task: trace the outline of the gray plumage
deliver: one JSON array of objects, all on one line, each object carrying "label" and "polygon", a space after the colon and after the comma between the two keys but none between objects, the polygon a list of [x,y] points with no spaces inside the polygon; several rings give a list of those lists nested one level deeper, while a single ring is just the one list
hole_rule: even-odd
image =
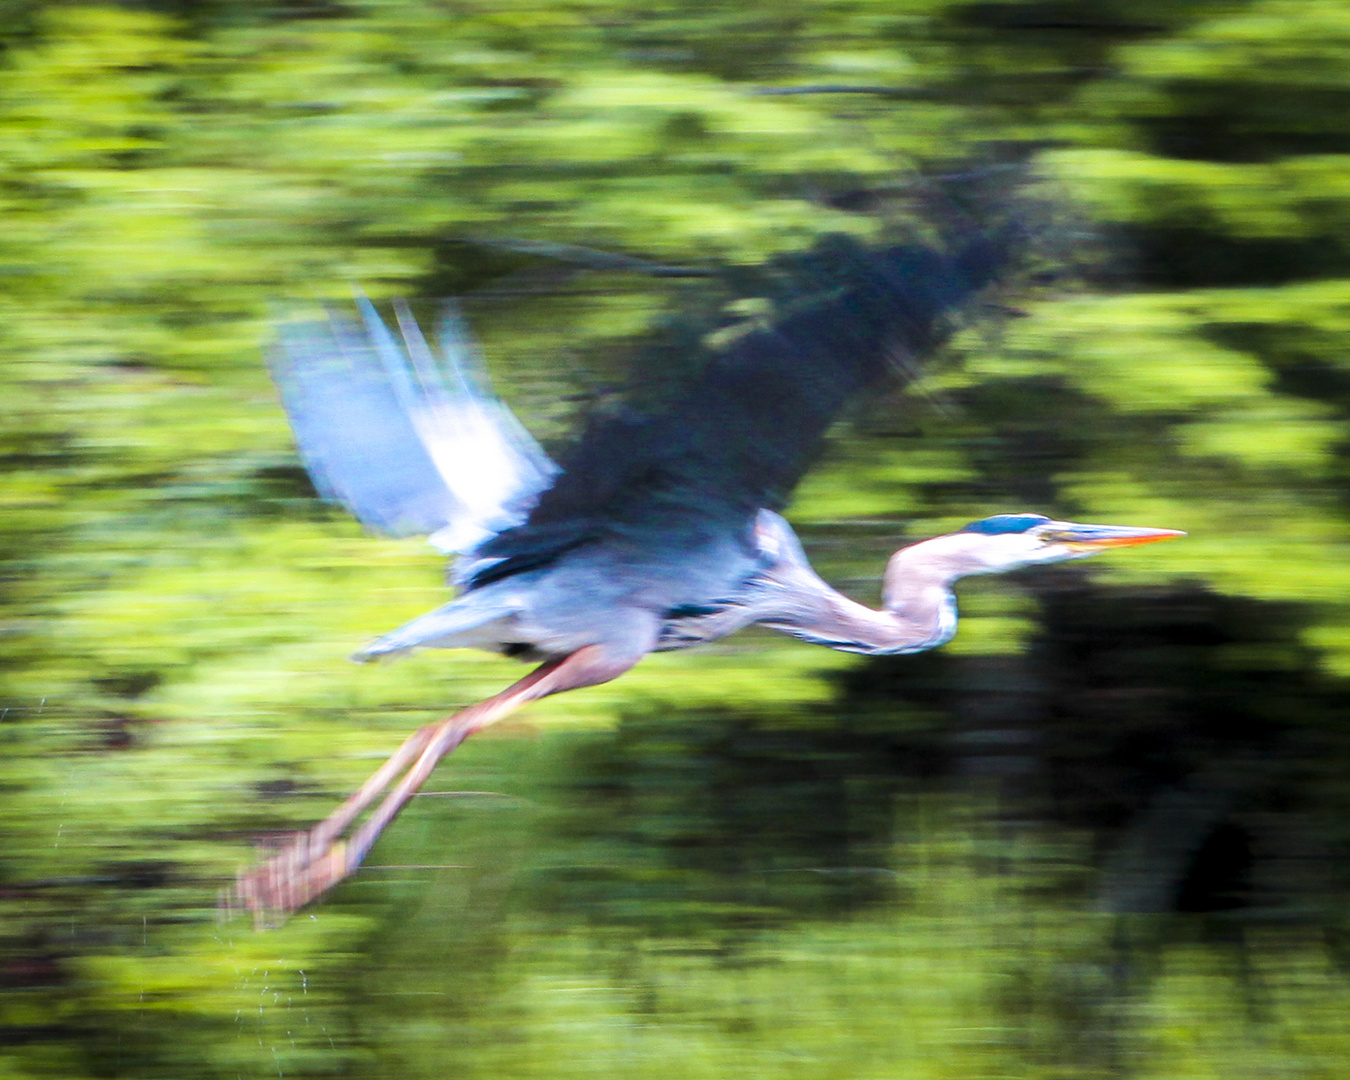
[{"label": "gray plumage", "polygon": [[488,390],[468,337],[453,317],[442,322],[439,350],[431,350],[405,309],[399,309],[400,341],[384,326],[367,300],[360,300],[361,325],[335,315],[326,323],[284,327],[273,367],[307,465],[322,495],[342,503],[372,530],[396,536],[425,531],[442,549],[462,553],[454,577],[466,587],[461,598],[392,632],[358,654],[363,660],[420,647],[485,647],[530,657],[563,655],[597,642],[631,656],[707,640],[711,627],[730,627],[738,618],[701,619],[694,611],[744,609],[769,558],[755,538],[759,511],[782,505],[812,460],[826,429],[849,400],[931,349],[946,333],[950,317],[993,279],[1007,255],[1006,245],[979,234],[943,253],[912,245],[872,251],[836,238],[793,265],[795,291],[780,304],[785,313],[774,326],[747,334],[710,360],[672,399],[639,408],[631,405],[594,417],[555,466]]},{"label": "gray plumage", "polygon": [[[360,324],[344,317],[284,327],[272,364],[305,461],[321,494],[344,505],[373,531],[396,535],[422,533],[459,558],[453,576],[461,596],[381,637],[357,656],[364,660],[424,647],[478,647],[545,661],[502,693],[416,732],[339,810],[238,880],[236,898],[260,914],[296,908],[350,873],[439,761],[465,738],[534,699],[612,680],[652,651],[686,648],[757,622],[811,643],[864,654],[911,652],[940,645],[957,629],[952,583],[964,576],[1083,557],[1104,549],[1179,536],[1175,531],[1075,524],[1030,514],[996,516],[896,552],[884,572],[881,610],[872,610],[836,592],[813,571],[788,523],[775,513],[810,463],[826,429],[849,400],[927,353],[946,333],[950,317],[996,277],[1009,255],[1008,237],[974,235],[942,252],[911,246],[869,251],[849,241],[824,246],[800,262],[798,284],[774,326],[739,338],[669,400],[597,415],[555,466],[487,388],[467,336],[453,316],[442,323],[439,350],[431,349],[403,307],[397,339],[362,299]],[[367,820],[340,839],[391,783],[393,787]]]}]

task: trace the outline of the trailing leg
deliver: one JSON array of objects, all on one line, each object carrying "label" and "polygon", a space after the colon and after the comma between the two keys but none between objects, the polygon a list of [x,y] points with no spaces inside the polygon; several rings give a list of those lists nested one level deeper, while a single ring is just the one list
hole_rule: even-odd
[{"label": "trailing leg", "polygon": [[[632,667],[641,656],[619,658],[603,646],[593,645],[544,664],[501,693],[415,732],[341,807],[312,830],[302,834],[274,856],[238,877],[232,904],[250,909],[261,924],[296,910],[350,874],[358,867],[378,837],[427,779],[439,761],[469,737],[528,703],[559,692],[607,682]],[[407,770],[373,814],[344,842],[338,838],[401,772]]]}]

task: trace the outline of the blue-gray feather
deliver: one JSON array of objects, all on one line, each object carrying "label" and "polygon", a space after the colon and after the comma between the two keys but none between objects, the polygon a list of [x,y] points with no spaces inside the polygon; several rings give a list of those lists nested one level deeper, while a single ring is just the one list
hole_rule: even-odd
[{"label": "blue-gray feather", "polygon": [[336,316],[328,321],[282,325],[278,347],[269,359],[308,472],[322,498],[341,503],[369,529],[392,536],[427,534],[446,525],[454,516],[458,505],[446,486],[389,379],[375,349],[354,322]]},{"label": "blue-gray feather", "polygon": [[304,461],[320,495],[343,505],[370,530],[392,536],[437,534],[432,539],[446,551],[465,551],[496,531],[520,522],[556,468],[479,377],[473,348],[450,311],[442,322],[441,351],[432,350],[407,312],[399,308],[402,341],[394,337],[367,299],[358,299],[361,323],[333,314],[327,321],[283,324],[270,362]]},{"label": "blue-gray feather", "polygon": [[948,317],[995,277],[1008,260],[1009,238],[979,235],[943,252],[912,245],[874,251],[837,238],[802,261],[797,295],[786,316],[772,328],[746,334],[714,358],[678,397],[662,407],[632,408],[595,418],[561,461],[563,471],[523,523],[484,543],[480,553],[498,560],[471,579],[472,588],[548,564],[580,546],[600,544],[622,559],[659,563],[702,548],[713,536],[746,535],[760,507],[780,508],[814,458],[825,431],[849,400],[933,347],[948,331]]}]

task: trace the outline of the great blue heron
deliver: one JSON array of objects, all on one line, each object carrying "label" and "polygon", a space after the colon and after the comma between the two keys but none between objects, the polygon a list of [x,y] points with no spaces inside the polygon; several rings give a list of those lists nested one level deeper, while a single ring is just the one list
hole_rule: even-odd
[{"label": "great blue heron", "polygon": [[[882,610],[874,611],[839,594],[814,573],[788,523],[775,512],[806,468],[824,432],[846,401],[931,349],[945,334],[950,317],[993,281],[1007,258],[1003,241],[980,234],[939,252],[915,244],[872,251],[850,246],[772,328],[748,332],[711,360],[694,380],[664,405],[611,411],[594,419],[555,465],[486,386],[469,340],[453,313],[440,326],[439,354],[429,346],[405,307],[398,307],[399,341],[365,300],[358,301],[362,319],[285,326],[273,366],[305,463],[318,489],[375,531],[392,535],[429,534],[432,544],[459,556],[451,576],[460,596],[369,644],[356,658],[373,659],[424,647],[478,647],[543,663],[500,694],[415,732],[335,813],[238,881],[237,897],[256,911],[291,911],[352,872],[441,758],[467,738],[531,700],[612,680],[651,652],[689,647],[758,623],[810,642],[863,654],[907,653],[939,646],[955,633],[957,618],[951,584],[961,577],[1083,557],[1108,549],[1182,535],[1172,530],[1077,524],[1028,513],[998,515],[898,551],[886,565]],[[392,790],[345,842],[340,838],[392,783]]]}]

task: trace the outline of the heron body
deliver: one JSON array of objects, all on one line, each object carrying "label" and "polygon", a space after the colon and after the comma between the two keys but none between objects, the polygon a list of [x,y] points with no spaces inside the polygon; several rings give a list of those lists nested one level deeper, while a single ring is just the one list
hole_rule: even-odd
[{"label": "heron body", "polygon": [[[470,339],[452,315],[441,325],[439,353],[431,348],[405,308],[399,308],[400,341],[363,299],[360,320],[284,326],[273,367],[304,461],[321,494],[344,505],[371,530],[391,535],[423,534],[456,559],[450,576],[460,596],[375,640],[355,657],[366,661],[422,648],[483,648],[544,663],[503,693],[416,732],[337,812],[240,879],[235,895],[256,912],[293,910],[351,872],[442,756],[476,731],[532,699],[613,679],[651,652],[689,648],[756,623],[829,648],[872,655],[921,651],[949,641],[958,623],[952,584],[964,576],[1083,557],[1104,549],[1179,536],[1175,531],[1075,524],[1034,514],[1000,515],[898,551],[886,565],[880,611],[840,595],[816,574],[780,509],[809,464],[827,427],[848,401],[929,352],[946,335],[951,318],[997,278],[1009,257],[1009,238],[977,233],[940,252],[915,245],[871,251],[849,242],[822,249],[800,267],[803,284],[774,325],[741,336],[667,402],[598,414],[555,464],[488,389]],[[340,839],[391,784],[393,788],[365,822]]]}]

